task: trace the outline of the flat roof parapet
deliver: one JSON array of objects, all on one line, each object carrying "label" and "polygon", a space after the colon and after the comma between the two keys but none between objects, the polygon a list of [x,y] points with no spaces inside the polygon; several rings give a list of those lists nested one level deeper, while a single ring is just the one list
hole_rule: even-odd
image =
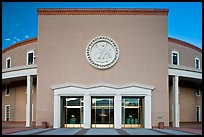
[{"label": "flat roof parapet", "polygon": [[2,54],[3,54],[9,51],[18,47],[25,46],[28,44],[32,43],[37,42],[37,37],[35,37],[33,38],[27,39],[23,41],[21,41],[12,45],[9,46],[5,48],[2,52]]},{"label": "flat roof parapet", "polygon": [[186,47],[190,48],[202,53],[202,49],[200,49],[200,48],[195,46],[195,45],[189,43],[175,38],[168,37],[168,42],[176,43],[176,44],[185,46]]},{"label": "flat roof parapet", "polygon": [[108,9],[95,8],[91,9],[89,8],[85,9],[67,8],[66,9],[62,8],[39,8],[37,11],[39,16],[40,15],[163,15],[168,16],[168,9],[129,9],[123,8],[125,9],[112,8]]}]

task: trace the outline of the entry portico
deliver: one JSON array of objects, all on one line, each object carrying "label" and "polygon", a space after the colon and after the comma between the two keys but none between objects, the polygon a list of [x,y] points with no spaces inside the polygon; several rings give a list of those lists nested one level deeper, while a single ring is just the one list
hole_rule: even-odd
[{"label": "entry portico", "polygon": [[32,123],[32,114],[33,116],[32,104],[33,100],[32,102],[33,82],[33,77],[36,77],[37,73],[37,65],[35,64],[28,66],[22,66],[14,67],[10,68],[2,69],[2,83],[8,83],[16,81],[25,80],[25,78],[27,82],[26,85],[26,119],[26,127],[31,127]]},{"label": "entry portico", "polygon": [[202,71],[200,70],[195,69],[183,66],[181,66],[169,65],[169,76],[171,76],[173,81],[173,86],[172,90],[173,96],[172,113],[173,125],[173,127],[180,127],[180,111],[179,94],[179,77],[186,78],[187,80],[190,79],[195,82],[196,79],[200,81],[201,83],[202,79]]},{"label": "entry portico", "polygon": [[65,84],[63,85],[59,85],[51,87],[54,91],[54,128],[60,128],[61,126],[61,97],[66,96],[83,96],[84,100],[83,123],[83,127],[86,128],[91,128],[91,97],[96,96],[104,97],[105,96],[110,96],[114,97],[114,114],[115,112],[114,119],[114,128],[119,129],[122,127],[122,113],[121,109],[122,105],[121,98],[125,96],[127,97],[129,96],[134,97],[132,96],[139,97],[144,97],[144,128],[152,128],[151,121],[151,93],[155,87],[151,86],[136,84],[130,84],[122,86],[105,84],[100,84],[88,86],[83,85],[71,84]]}]

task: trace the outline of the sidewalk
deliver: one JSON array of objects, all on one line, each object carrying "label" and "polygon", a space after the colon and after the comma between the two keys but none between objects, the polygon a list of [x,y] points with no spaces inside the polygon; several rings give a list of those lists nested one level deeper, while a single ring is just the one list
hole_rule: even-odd
[{"label": "sidewalk", "polygon": [[181,128],[168,128],[171,129],[179,131],[182,131],[195,134],[200,135],[202,135],[202,129],[189,128],[183,127],[179,127]]},{"label": "sidewalk", "polygon": [[200,135],[202,135],[202,123],[198,123],[200,124],[188,124],[182,125],[178,128],[169,127],[169,129],[177,130],[178,131],[182,131],[195,134]]},{"label": "sidewalk", "polygon": [[43,128],[36,128],[38,127],[34,128],[19,127],[14,128],[16,127],[11,127],[13,128],[6,128],[2,129],[2,135],[32,135],[41,133],[51,130],[55,130],[52,128],[45,128],[47,129]]},{"label": "sidewalk", "polygon": [[162,129],[154,129],[154,130],[164,134],[167,135],[195,135],[195,134],[187,132],[177,130],[173,129],[166,128]]},{"label": "sidewalk", "polygon": [[78,128],[56,128],[58,129],[52,128],[27,128],[23,127],[25,128],[12,128],[2,129],[2,134],[5,135],[106,135],[104,134],[111,135],[202,135],[202,129],[188,128],[184,127],[176,128],[169,127],[171,128],[159,129],[155,128],[151,129],[139,128],[127,128],[117,129],[109,128],[111,129],[99,128],[92,128],[88,129]]},{"label": "sidewalk", "polygon": [[55,130],[52,128],[36,128],[34,129],[27,130],[25,131],[21,131],[13,133],[8,134],[10,135],[37,135],[41,133],[50,131],[51,130]]},{"label": "sidewalk", "polygon": [[6,135],[5,134],[15,133],[16,132],[30,130],[34,128],[30,128],[22,127],[17,128],[11,127],[13,128],[8,128],[2,129],[2,134]]}]

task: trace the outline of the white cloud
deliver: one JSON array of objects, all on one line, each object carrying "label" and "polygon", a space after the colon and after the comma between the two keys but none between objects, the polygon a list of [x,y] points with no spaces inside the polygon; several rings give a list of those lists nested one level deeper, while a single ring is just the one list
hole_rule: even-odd
[{"label": "white cloud", "polygon": [[29,35],[26,35],[25,38],[29,38]]},{"label": "white cloud", "polygon": [[7,41],[10,41],[10,39],[8,38],[4,39]]},{"label": "white cloud", "polygon": [[14,36],[14,38],[13,36],[14,40],[20,41],[20,39]]}]

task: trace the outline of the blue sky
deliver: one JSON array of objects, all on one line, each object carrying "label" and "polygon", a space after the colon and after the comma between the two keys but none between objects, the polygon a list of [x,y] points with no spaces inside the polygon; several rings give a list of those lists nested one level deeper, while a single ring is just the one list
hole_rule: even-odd
[{"label": "blue sky", "polygon": [[37,8],[165,8],[169,9],[168,22],[168,36],[182,40],[195,45],[200,48],[202,48],[202,2],[3,2],[2,5],[2,50],[9,46],[13,44],[33,37],[37,37],[38,33],[38,27]]}]

